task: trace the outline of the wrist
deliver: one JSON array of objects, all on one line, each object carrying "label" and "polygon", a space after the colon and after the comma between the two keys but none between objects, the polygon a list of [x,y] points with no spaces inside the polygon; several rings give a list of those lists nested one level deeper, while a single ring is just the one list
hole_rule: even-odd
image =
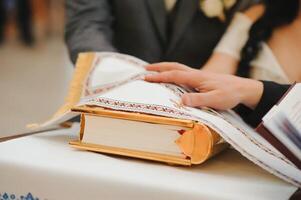
[{"label": "wrist", "polygon": [[262,96],[263,92],[263,83],[257,80],[243,78],[241,86],[242,86],[241,91],[241,103],[246,106],[252,109],[253,109],[256,107],[260,100]]}]

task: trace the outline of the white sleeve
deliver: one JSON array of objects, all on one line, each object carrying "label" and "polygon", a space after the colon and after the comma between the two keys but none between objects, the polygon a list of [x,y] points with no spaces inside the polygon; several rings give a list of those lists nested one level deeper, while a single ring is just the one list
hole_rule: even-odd
[{"label": "white sleeve", "polygon": [[239,60],[240,60],[240,54],[241,50],[247,41],[249,31],[253,23],[247,16],[242,13],[236,13],[232,20],[232,21],[227,29],[227,30],[221,39],[216,47],[215,46],[214,52],[224,53],[234,57],[235,58]]}]

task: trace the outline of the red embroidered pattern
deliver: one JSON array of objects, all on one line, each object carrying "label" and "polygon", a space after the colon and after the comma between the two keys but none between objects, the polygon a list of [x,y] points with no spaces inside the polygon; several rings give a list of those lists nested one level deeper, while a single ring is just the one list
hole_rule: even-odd
[{"label": "red embroidered pattern", "polygon": [[195,120],[195,117],[187,113],[169,107],[153,104],[149,104],[135,103],[123,101],[118,101],[113,99],[105,98],[93,98],[87,100],[86,103],[91,105],[95,103],[100,106],[116,110],[122,110],[139,112],[140,111],[144,113],[148,113],[162,116],[167,116],[180,118],[184,118],[188,119]]}]

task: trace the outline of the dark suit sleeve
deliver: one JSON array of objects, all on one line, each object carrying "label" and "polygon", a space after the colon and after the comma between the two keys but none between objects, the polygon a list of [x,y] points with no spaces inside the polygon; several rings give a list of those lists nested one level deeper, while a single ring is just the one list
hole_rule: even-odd
[{"label": "dark suit sleeve", "polygon": [[264,86],[264,90],[261,98],[260,101],[257,106],[254,110],[252,110],[247,107],[243,105],[240,105],[235,108],[236,112],[249,124],[254,127],[256,127],[261,121],[261,120],[266,113],[277,103],[286,92],[289,89],[290,85],[283,85],[268,81],[262,81]]},{"label": "dark suit sleeve", "polygon": [[65,39],[69,52],[72,62],[75,63],[78,53],[82,52],[93,51],[117,51],[112,44],[112,39],[113,35],[112,26],[113,17],[110,3],[106,0],[66,0],[66,18],[65,35]]},{"label": "dark suit sleeve", "polygon": [[262,0],[242,0],[238,1],[236,10],[239,11],[243,12],[244,11],[253,6],[257,4],[262,3]]}]

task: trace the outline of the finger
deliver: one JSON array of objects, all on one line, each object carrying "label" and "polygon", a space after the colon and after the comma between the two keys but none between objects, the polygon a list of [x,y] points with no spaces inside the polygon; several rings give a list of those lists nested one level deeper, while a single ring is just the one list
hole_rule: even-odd
[{"label": "finger", "polygon": [[161,63],[156,63],[148,65],[146,67],[145,66],[146,70],[150,71],[154,71],[161,72],[173,70],[189,70],[189,67],[179,63],[173,62],[159,62]]},{"label": "finger", "polygon": [[146,75],[145,80],[147,81],[154,82],[173,83],[179,85],[185,85],[189,87],[195,88],[198,86],[199,82],[198,78],[196,76],[197,74],[190,72],[184,71],[174,70],[172,71],[168,71],[156,74]]},{"label": "finger", "polygon": [[210,102],[210,94],[206,93],[186,93],[182,95],[182,100],[183,104],[192,107],[209,107],[211,105]]},{"label": "finger", "polygon": [[218,89],[216,88],[221,86],[219,86],[217,81],[212,79],[213,78],[209,78],[206,76],[202,76],[202,81],[199,81],[199,84],[197,88],[195,88],[195,90],[202,93],[205,92],[214,91],[212,90]]}]

